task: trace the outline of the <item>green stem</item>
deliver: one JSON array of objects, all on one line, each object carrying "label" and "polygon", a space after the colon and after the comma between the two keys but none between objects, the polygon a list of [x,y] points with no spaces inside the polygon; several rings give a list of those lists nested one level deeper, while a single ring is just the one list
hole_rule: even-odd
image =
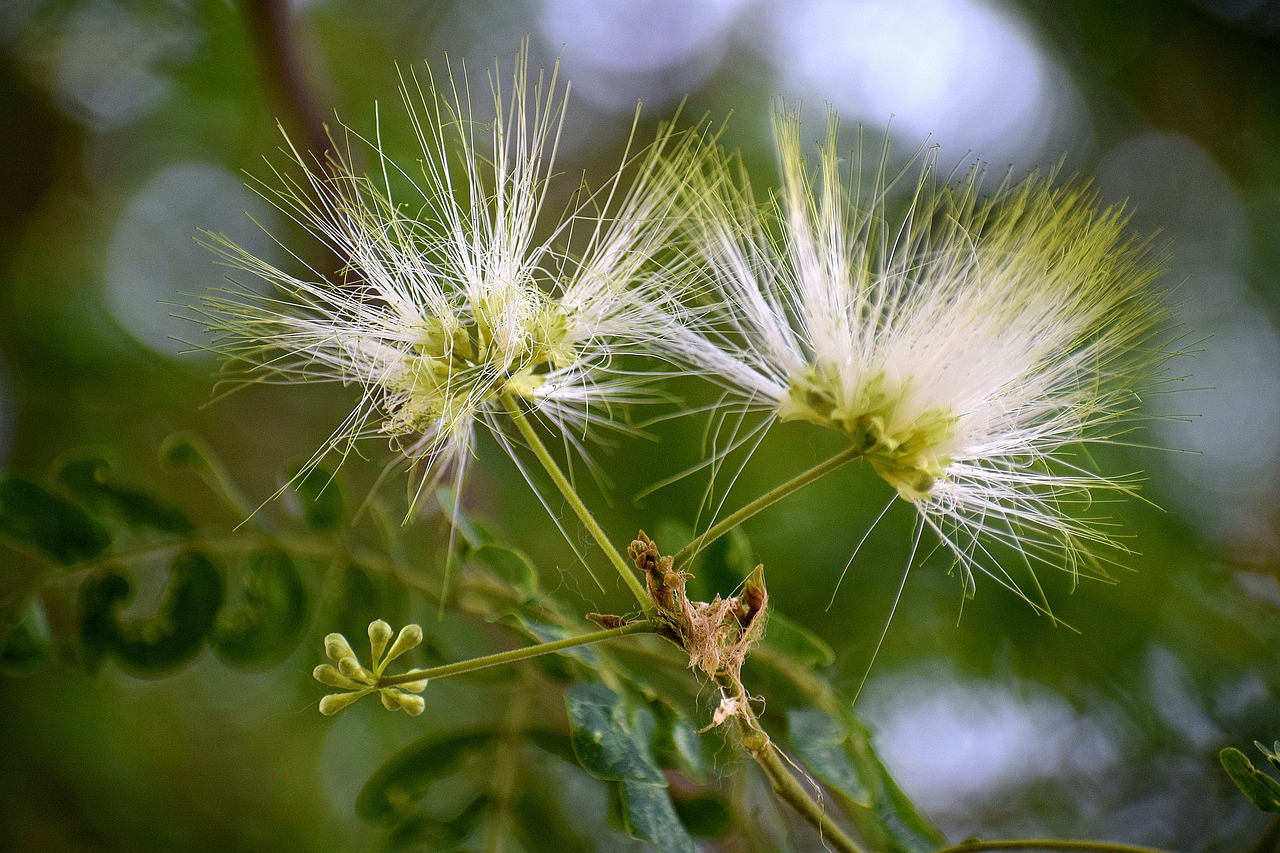
[{"label": "green stem", "polygon": [[862,455],[863,451],[856,447],[850,447],[774,488],[729,515],[690,542],[674,555],[674,565],[679,568],[709,544],[767,507]]},{"label": "green stem", "polygon": [[399,675],[379,677],[376,688],[395,686],[425,680],[438,679],[528,659],[563,650],[634,634],[654,632],[657,626],[646,620],[614,628],[486,656],[423,670],[416,670]]},{"label": "green stem", "polygon": [[604,552],[643,608],[647,611],[652,610],[652,603],[645,587],[640,581],[622,553],[616,549],[538,436],[534,428],[517,403],[510,395],[504,394],[501,398],[512,419],[538,460],[587,530]]},{"label": "green stem", "polygon": [[933,853],[979,853],[983,851],[1022,850],[1063,851],[1076,851],[1076,853],[1168,853],[1159,849],[1114,842],[1042,839],[1012,839],[990,841],[968,840],[958,844],[938,849]]},{"label": "green stem", "polygon": [[829,817],[821,804],[815,800],[797,779],[784,761],[777,747],[763,730],[746,696],[739,683],[717,679],[717,683],[734,691],[742,702],[742,715],[734,717],[741,736],[741,745],[762,770],[770,782],[775,793],[794,808],[819,831],[824,842],[841,853],[866,853],[837,823]]}]

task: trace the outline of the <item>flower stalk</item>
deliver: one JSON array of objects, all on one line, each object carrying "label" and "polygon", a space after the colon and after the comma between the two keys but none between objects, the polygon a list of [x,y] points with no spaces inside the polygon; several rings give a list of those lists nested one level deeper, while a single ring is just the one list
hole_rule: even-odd
[{"label": "flower stalk", "polygon": [[548,450],[517,402],[508,395],[503,395],[502,400],[509,415],[536,458],[586,529],[599,546],[645,611],[652,610],[652,603],[644,586],[629,566],[621,553],[616,549]]},{"label": "flower stalk", "polygon": [[655,632],[655,623],[645,620],[582,635],[490,655],[395,676],[384,676],[378,679],[378,687],[390,687],[422,680],[437,679],[459,675],[491,667],[513,663],[573,648],[592,644],[630,635]]},{"label": "flower stalk", "polygon": [[1168,853],[1160,849],[1116,842],[1073,840],[1033,839],[984,840],[972,839],[950,846],[941,848],[933,853],[987,853],[987,851],[1012,851],[1016,850],[1037,851],[1057,851],[1061,853]]},{"label": "flower stalk", "polygon": [[862,455],[861,447],[850,447],[770,490],[732,513],[695,538],[673,555],[675,565],[679,567],[687,563],[703,549],[725,534],[737,527],[761,511]]}]

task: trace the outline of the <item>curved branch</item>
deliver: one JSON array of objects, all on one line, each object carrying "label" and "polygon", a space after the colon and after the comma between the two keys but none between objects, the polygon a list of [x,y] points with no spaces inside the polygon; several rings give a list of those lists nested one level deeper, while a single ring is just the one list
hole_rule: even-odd
[{"label": "curved branch", "polygon": [[291,14],[286,0],[241,0],[240,7],[264,77],[286,118],[285,125],[303,140],[322,168],[328,169],[333,148],[326,124],[301,66]]}]

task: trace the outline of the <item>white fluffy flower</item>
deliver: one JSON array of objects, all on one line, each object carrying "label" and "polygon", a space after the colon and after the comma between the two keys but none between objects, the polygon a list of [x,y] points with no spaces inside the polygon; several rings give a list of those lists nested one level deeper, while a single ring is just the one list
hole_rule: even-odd
[{"label": "white fluffy flower", "polygon": [[250,381],[334,381],[363,387],[363,399],[317,456],[334,449],[344,454],[362,436],[388,435],[402,452],[437,476],[449,469],[460,479],[479,424],[485,424],[509,448],[501,423],[510,401],[556,425],[578,449],[593,424],[617,425],[616,406],[645,396],[636,378],[617,365],[618,354],[648,350],[672,321],[658,309],[666,298],[645,275],[646,262],[670,242],[672,191],[657,186],[672,176],[660,165],[668,150],[681,144],[669,130],[595,194],[580,190],[562,216],[560,202],[548,200],[564,106],[555,71],[530,81],[524,54],[517,58],[510,93],[491,71],[492,112],[486,117],[470,103],[466,74],[421,85],[413,76],[402,91],[423,155],[416,168],[399,167],[384,155],[379,136],[368,146],[377,158],[377,180],[356,174],[344,159],[334,158],[319,168],[294,149],[304,180],[276,173],[281,185],[265,189],[278,206],[323,242],[346,265],[338,282],[314,269],[302,278],[261,261],[217,234],[210,241],[226,263],[277,285],[286,295],[262,297],[247,288],[210,295],[204,301],[209,324],[218,337],[212,348],[247,366]]},{"label": "white fluffy flower", "polygon": [[1115,438],[1127,428],[1138,402],[1135,383],[1153,376],[1167,357],[1151,339],[1164,314],[1150,285],[1154,275],[1146,246],[1126,236],[1122,211],[1097,208],[1093,195],[1082,187],[1057,188],[1035,175],[982,195],[977,168],[958,182],[936,178],[928,156],[904,198],[907,170],[888,178],[884,159],[866,172],[856,151],[854,167],[842,174],[833,115],[815,170],[806,168],[796,116],[779,116],[775,127],[782,188],[760,207],[743,179],[722,164],[709,175],[697,216],[691,217],[692,240],[723,307],[714,347],[689,348],[702,370],[715,374],[780,420],[802,420],[843,431],[865,459],[945,542],[970,585],[974,568],[984,570],[1018,592],[1020,587],[990,543],[1011,547],[1028,569],[1045,564],[1077,572],[1120,545],[1107,522],[1088,511],[1098,490],[1132,491],[1134,481],[1097,474],[1086,451],[1088,443]]}]

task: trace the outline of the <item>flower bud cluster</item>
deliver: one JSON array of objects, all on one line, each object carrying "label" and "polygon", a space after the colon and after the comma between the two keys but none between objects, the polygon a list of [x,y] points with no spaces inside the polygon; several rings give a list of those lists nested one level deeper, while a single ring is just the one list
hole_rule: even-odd
[{"label": "flower bud cluster", "polygon": [[[339,633],[331,633],[325,637],[325,653],[336,666],[324,663],[313,670],[313,677],[325,685],[340,690],[323,697],[319,709],[324,716],[334,714],[373,692],[378,693],[384,707],[391,711],[402,710],[412,716],[421,715],[426,704],[420,694],[426,688],[427,680],[413,681],[392,686],[380,686],[380,681],[389,663],[420,644],[423,638],[422,628],[414,623],[403,627],[392,642],[393,630],[387,622],[376,619],[368,628],[371,651],[370,668],[363,667],[346,637]],[[405,675],[411,675],[418,670],[411,670]]]}]

